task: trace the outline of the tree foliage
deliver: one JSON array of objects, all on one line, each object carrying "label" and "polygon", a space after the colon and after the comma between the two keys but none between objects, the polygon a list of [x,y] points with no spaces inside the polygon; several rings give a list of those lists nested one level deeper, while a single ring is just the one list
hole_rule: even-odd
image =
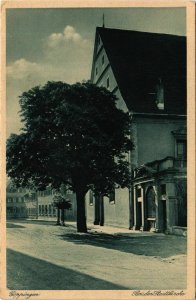
[{"label": "tree foliage", "polygon": [[[108,195],[113,189],[115,185],[123,188],[129,186],[130,182],[129,166],[126,157],[128,151],[133,147],[129,137],[130,119],[128,115],[116,107],[116,96],[104,88],[100,88],[88,82],[70,85],[62,82],[49,82],[43,86],[37,86],[28,91],[23,93],[20,97],[21,110],[20,114],[24,125],[20,135],[12,134],[8,140],[7,145],[7,174],[14,180],[16,184],[24,186],[32,185],[41,190],[50,184],[52,188],[58,189],[63,183],[75,192],[77,197],[78,211],[78,219],[84,212],[84,197],[87,191],[91,189],[96,193],[103,195]],[[84,217],[79,222],[85,223]],[[77,229],[80,231],[86,231],[83,229]]]},{"label": "tree foliage", "polygon": [[60,195],[55,195],[53,198],[53,202],[55,207],[61,209],[71,209],[72,205],[70,201],[71,200],[68,200],[62,196]]}]

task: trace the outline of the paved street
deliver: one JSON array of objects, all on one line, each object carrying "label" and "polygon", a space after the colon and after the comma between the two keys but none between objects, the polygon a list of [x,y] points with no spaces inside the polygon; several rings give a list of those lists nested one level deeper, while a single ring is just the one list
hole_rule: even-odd
[{"label": "paved street", "polygon": [[72,290],[91,290],[96,289],[100,290],[121,289],[186,289],[186,238],[179,236],[173,236],[161,234],[133,232],[126,230],[118,230],[107,228],[94,227],[90,229],[88,234],[80,234],[76,233],[75,223],[68,223],[66,227],[55,226],[55,221],[32,220],[10,220],[7,224],[7,284],[9,289],[15,289]]}]

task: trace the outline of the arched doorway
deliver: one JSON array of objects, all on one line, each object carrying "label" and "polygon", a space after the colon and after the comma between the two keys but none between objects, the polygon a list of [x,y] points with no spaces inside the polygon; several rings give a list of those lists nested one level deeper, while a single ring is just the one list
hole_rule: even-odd
[{"label": "arched doorway", "polygon": [[155,230],[156,220],[156,197],[154,189],[151,185],[147,190],[146,193],[146,212],[147,226],[147,230]]}]

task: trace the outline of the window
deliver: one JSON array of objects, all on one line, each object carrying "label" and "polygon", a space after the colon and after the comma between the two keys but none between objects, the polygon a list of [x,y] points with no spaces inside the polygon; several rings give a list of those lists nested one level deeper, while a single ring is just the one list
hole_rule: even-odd
[{"label": "window", "polygon": [[137,198],[140,198],[142,196],[141,189],[142,188],[137,188],[136,192],[137,190]]},{"label": "window", "polygon": [[93,206],[94,200],[94,195],[92,190],[90,190],[89,193],[89,205],[92,206]]},{"label": "window", "polygon": [[166,195],[166,184],[161,184],[160,188],[161,192],[161,195]]},{"label": "window", "polygon": [[176,141],[177,147],[177,151],[176,155],[177,153],[177,158],[180,158],[186,160],[187,152],[187,145],[186,140],[178,140]]},{"label": "window", "polygon": [[96,66],[95,72],[97,76],[98,73],[98,68]]},{"label": "window", "polygon": [[187,166],[187,141],[184,139],[177,139],[176,142],[176,152],[175,167],[180,168],[186,168]]},{"label": "window", "polygon": [[102,57],[102,65],[104,65],[104,54]]},{"label": "window", "polygon": [[107,80],[107,84],[106,85],[108,89],[110,85],[110,81],[108,76]]},{"label": "window", "polygon": [[161,196],[160,194],[161,198],[160,196],[161,200],[167,200],[166,189],[166,184],[161,184],[160,187],[160,192]]},{"label": "window", "polygon": [[111,204],[115,204],[115,189],[112,189],[114,190],[110,193],[109,198],[109,203]]},{"label": "window", "polygon": [[39,206],[39,214],[40,216],[42,212],[42,208],[40,204]]},{"label": "window", "polygon": [[138,202],[142,202],[143,200],[143,190],[141,186],[142,185],[137,185],[136,188],[136,192],[135,190],[136,196],[136,198]]},{"label": "window", "polygon": [[51,204],[49,204],[49,215],[53,214],[52,213]]}]

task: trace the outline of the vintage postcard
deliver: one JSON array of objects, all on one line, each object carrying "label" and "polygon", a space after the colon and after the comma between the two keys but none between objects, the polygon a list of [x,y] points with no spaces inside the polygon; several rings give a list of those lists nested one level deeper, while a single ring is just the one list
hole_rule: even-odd
[{"label": "vintage postcard", "polygon": [[0,299],[56,299],[117,299],[195,299],[195,3],[191,1],[79,1],[24,1],[1,1],[1,191],[1,272]]}]

